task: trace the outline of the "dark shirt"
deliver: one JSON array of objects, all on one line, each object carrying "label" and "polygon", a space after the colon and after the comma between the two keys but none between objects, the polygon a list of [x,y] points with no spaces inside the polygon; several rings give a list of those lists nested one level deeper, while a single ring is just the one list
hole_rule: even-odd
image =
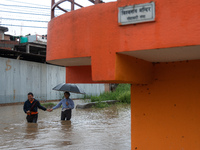
[{"label": "dark shirt", "polygon": [[[31,104],[29,100],[25,101],[23,109],[25,113],[29,110],[31,109],[32,105],[34,105],[34,106],[32,109],[31,111],[33,112],[37,112],[38,108],[43,110],[46,111],[46,108],[40,105],[40,102],[38,100],[34,99],[34,100]],[[36,102],[35,106],[34,104]]]}]

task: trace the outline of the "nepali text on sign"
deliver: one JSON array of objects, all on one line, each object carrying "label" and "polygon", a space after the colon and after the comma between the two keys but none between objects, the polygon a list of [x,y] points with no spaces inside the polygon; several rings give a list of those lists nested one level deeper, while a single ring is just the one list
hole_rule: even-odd
[{"label": "nepali text on sign", "polygon": [[149,3],[142,4],[129,6],[123,7],[119,7],[118,19],[118,23],[121,25],[133,24],[145,22],[154,21],[155,19],[155,3],[153,2]]}]

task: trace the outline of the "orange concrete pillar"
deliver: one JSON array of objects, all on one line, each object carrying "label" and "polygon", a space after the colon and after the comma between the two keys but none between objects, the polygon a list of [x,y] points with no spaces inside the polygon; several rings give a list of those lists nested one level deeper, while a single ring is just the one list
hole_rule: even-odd
[{"label": "orange concrete pillar", "polygon": [[200,150],[200,145],[199,141],[200,137],[200,128],[199,130],[200,122],[200,103],[199,99],[200,95],[200,72],[199,68],[200,64],[200,60],[197,61],[190,61],[170,63],[163,63],[155,64],[154,68],[155,72],[154,81],[152,84],[144,85],[132,85],[131,90],[131,118],[132,122],[131,126],[132,140],[132,149],[143,150]]}]

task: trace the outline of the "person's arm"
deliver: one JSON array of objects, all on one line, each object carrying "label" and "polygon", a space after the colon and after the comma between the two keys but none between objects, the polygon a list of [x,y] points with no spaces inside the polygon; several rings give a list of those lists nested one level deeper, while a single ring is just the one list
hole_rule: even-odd
[{"label": "person's arm", "polygon": [[25,101],[23,108],[23,109],[26,114],[28,110],[27,107],[27,103]]},{"label": "person's arm", "polygon": [[39,109],[41,109],[45,111],[47,110],[45,107],[41,106],[40,102],[39,101],[35,102],[39,104],[37,105]]},{"label": "person's arm", "polygon": [[62,99],[58,104],[51,109],[52,110],[59,108],[62,104]]}]

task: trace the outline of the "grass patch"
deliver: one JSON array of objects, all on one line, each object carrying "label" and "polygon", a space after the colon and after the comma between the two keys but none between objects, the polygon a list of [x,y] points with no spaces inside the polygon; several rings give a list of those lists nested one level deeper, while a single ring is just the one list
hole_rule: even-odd
[{"label": "grass patch", "polygon": [[53,103],[49,102],[50,103],[42,103],[41,105],[46,108],[51,108],[55,106],[57,104]]},{"label": "grass patch", "polygon": [[104,102],[104,103],[100,101],[93,107],[98,108],[103,108],[111,106],[109,104]]},{"label": "grass patch", "polygon": [[102,103],[101,101],[112,100],[118,100],[122,103],[126,103],[130,104],[131,98],[130,88],[130,84],[119,84],[116,89],[115,91],[111,92],[106,92],[102,93],[98,96],[95,96],[85,95],[85,98],[90,99],[91,99],[91,102],[98,102],[96,106],[94,107],[102,108],[107,107],[110,105],[106,103]]},{"label": "grass patch", "polygon": [[86,100],[87,99],[91,99],[91,95],[84,94],[84,95],[83,99]]}]

